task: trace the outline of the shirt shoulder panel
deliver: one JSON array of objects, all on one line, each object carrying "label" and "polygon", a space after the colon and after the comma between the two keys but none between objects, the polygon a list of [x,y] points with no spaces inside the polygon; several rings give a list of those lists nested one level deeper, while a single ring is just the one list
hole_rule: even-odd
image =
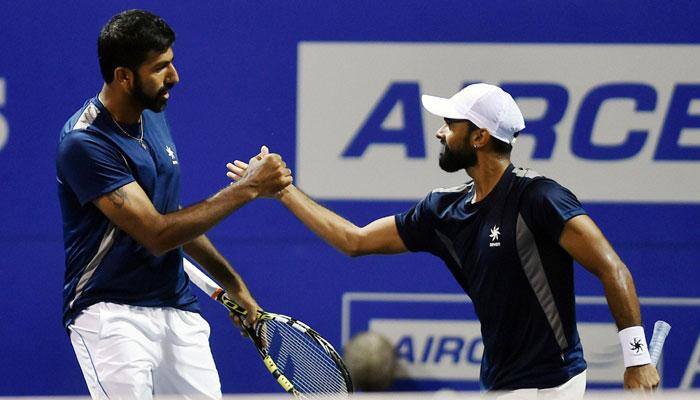
[{"label": "shirt shoulder panel", "polygon": [[395,220],[399,234],[407,248],[411,251],[415,252],[420,251],[429,251],[428,243],[434,238],[433,218],[430,207],[431,197],[434,193],[432,192],[409,209],[404,212],[395,215]]},{"label": "shirt shoulder panel", "polygon": [[437,237],[436,230],[443,219],[450,219],[448,209],[457,202],[464,198],[465,193],[469,192],[473,186],[472,182],[452,187],[434,189],[424,198],[408,210],[395,216],[396,225],[400,235],[409,251],[426,251],[436,254],[440,252],[440,242]]},{"label": "shirt shoulder panel", "polygon": [[586,213],[577,197],[569,190],[552,179],[542,177],[538,177],[529,182],[522,195],[520,202],[520,210],[525,221],[533,230],[544,234],[551,240],[557,242],[565,224],[569,219]]},{"label": "shirt shoulder panel", "polygon": [[134,180],[124,157],[117,146],[95,133],[82,130],[74,130],[65,135],[58,146],[57,159],[57,170],[60,181],[68,186],[76,195],[79,201],[83,205]]}]

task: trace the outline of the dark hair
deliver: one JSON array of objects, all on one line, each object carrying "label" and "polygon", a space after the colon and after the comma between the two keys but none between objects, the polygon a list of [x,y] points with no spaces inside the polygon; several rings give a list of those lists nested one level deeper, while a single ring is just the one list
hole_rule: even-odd
[{"label": "dark hair", "polygon": [[115,67],[126,67],[134,71],[146,60],[150,52],[154,51],[160,53],[165,52],[175,40],[175,33],[163,19],[149,12],[141,10],[128,10],[113,16],[101,30],[98,39],[98,57],[101,73],[105,82],[110,84],[113,80]]},{"label": "dark hair", "polygon": [[[491,135],[490,144],[491,142],[491,148],[495,153],[503,155],[507,155],[511,153],[512,149],[512,145],[501,140]],[[470,133],[472,130],[481,129],[475,124],[469,120],[466,121],[469,123],[468,130]],[[514,138],[520,133],[518,132],[514,134]]]},{"label": "dark hair", "polygon": [[491,140],[490,141],[492,145],[492,149],[495,153],[499,154],[504,155],[510,154],[512,150],[512,145],[497,138],[493,136],[491,136]]}]

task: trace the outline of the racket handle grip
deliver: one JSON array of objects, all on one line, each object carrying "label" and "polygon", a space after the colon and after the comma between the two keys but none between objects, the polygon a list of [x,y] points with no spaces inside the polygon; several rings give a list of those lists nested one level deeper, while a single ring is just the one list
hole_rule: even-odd
[{"label": "racket handle grip", "polygon": [[212,298],[225,306],[230,310],[242,316],[247,315],[247,310],[230,299],[219,285],[200,270],[189,260],[187,258],[183,258],[183,268],[189,277],[190,281],[194,283],[198,287]]},{"label": "racket handle grip", "polygon": [[183,268],[189,277],[190,281],[211,297],[215,299],[222,291],[221,287],[215,282],[200,270],[190,261],[186,258],[183,258]]},{"label": "racket handle grip", "polygon": [[656,366],[660,358],[663,346],[671,327],[667,322],[659,320],[655,322],[653,333],[649,346],[650,357],[652,365]]}]

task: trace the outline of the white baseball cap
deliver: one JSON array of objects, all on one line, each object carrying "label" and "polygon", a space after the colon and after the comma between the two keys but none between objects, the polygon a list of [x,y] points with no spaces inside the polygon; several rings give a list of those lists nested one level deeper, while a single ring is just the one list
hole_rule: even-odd
[{"label": "white baseball cap", "polygon": [[491,135],[502,141],[512,144],[515,140],[515,134],[523,130],[525,126],[523,115],[511,95],[497,86],[483,83],[469,85],[448,99],[424,94],[421,99],[426,110],[435,115],[452,119],[467,119],[480,128],[487,129]]}]

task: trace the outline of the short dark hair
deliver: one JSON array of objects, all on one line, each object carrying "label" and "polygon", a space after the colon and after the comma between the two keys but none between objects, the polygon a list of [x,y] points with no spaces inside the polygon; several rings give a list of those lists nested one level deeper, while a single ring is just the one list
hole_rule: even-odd
[{"label": "short dark hair", "polygon": [[175,39],[175,33],[163,19],[149,12],[141,10],[126,10],[112,17],[101,29],[98,39],[98,58],[101,73],[105,82],[110,84],[113,80],[115,67],[126,67],[134,71],[146,60],[151,51],[162,53],[171,47]]},{"label": "short dark hair", "polygon": [[[495,153],[503,155],[507,155],[511,153],[512,149],[512,145],[501,140],[491,135],[490,144],[491,142],[491,148]],[[475,124],[471,120],[467,120],[469,125],[468,130],[470,133],[472,130],[481,129]],[[520,133],[518,132],[514,134],[514,138]]]},{"label": "short dark hair", "polygon": [[493,151],[498,154],[505,155],[510,154],[512,150],[512,145],[493,136],[491,136],[491,140],[492,148]]}]

